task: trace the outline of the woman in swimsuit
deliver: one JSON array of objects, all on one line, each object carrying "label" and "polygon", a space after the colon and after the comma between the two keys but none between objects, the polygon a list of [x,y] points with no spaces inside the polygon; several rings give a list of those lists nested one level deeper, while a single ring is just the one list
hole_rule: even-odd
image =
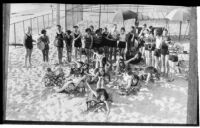
[{"label": "woman in swimsuit", "polygon": [[166,76],[167,75],[169,70],[168,69],[168,64],[169,52],[168,47],[170,40],[170,39],[167,34],[168,34],[168,33],[167,29],[164,29],[163,32],[163,41],[161,45],[161,72],[164,73],[162,74]]},{"label": "woman in swimsuit", "polygon": [[23,43],[26,49],[25,60],[25,67],[27,67],[27,61],[28,57],[29,59],[30,68],[32,66],[31,61],[31,56],[33,48],[33,42],[37,42],[36,41],[32,39],[31,27],[28,27],[26,33],[25,32]]},{"label": "woman in swimsuit", "polygon": [[84,37],[85,49],[84,47],[87,56],[88,58],[89,61],[91,57],[91,50],[93,46],[93,36],[91,34],[91,30],[92,29],[88,28],[85,30],[86,34]]},{"label": "woman in swimsuit", "polygon": [[121,57],[122,55],[124,59],[125,58],[124,55],[125,57],[124,50],[127,46],[126,37],[125,29],[123,26],[121,29],[121,33],[120,33],[118,46]]},{"label": "woman in swimsuit", "polygon": [[41,32],[42,36],[39,37],[38,42],[42,41],[45,45],[45,47],[42,51],[43,56],[43,60],[44,62],[48,62],[49,58],[48,54],[49,56],[48,52],[49,54],[49,42],[50,44],[49,38],[46,34],[46,30],[44,28]]},{"label": "woman in swimsuit", "polygon": [[69,30],[67,30],[65,36],[66,49],[67,53],[67,58],[68,62],[71,62],[72,52],[72,48],[73,36],[71,35],[71,31]]},{"label": "woman in swimsuit", "polygon": [[110,108],[108,100],[109,100],[109,95],[105,89],[103,88],[97,88],[96,90],[92,89],[88,82],[89,81],[86,81],[86,85],[87,85],[89,89],[96,98],[98,102],[105,104],[107,110],[106,115],[108,116],[110,112]]},{"label": "woman in swimsuit", "polygon": [[112,56],[114,52],[114,61],[116,61],[116,54],[117,50],[116,52],[117,44],[117,40],[119,39],[119,35],[120,35],[118,31],[117,30],[117,25],[115,24],[114,23],[113,28],[109,34],[108,33],[109,43],[109,47],[110,45],[109,50],[110,55],[109,55],[111,63],[112,61]]},{"label": "woman in swimsuit", "polygon": [[162,35],[162,29],[157,29],[156,38],[156,48],[154,52],[155,64],[154,68],[155,67],[158,71],[160,62],[161,50],[161,45],[163,40]]},{"label": "woman in swimsuit", "polygon": [[78,26],[74,26],[74,30],[73,35],[72,33],[74,43],[75,51],[75,60],[77,60],[77,51],[79,51],[80,58],[81,60],[81,56],[82,52],[81,54],[82,48],[81,50],[82,46],[81,37],[82,37],[81,33],[78,29],[79,27]]},{"label": "woman in swimsuit", "polygon": [[58,51],[58,56],[59,64],[62,64],[63,51],[64,43],[63,42],[64,38],[64,34],[61,30],[61,26],[59,25],[57,25],[57,28],[56,37],[55,37],[58,41],[57,49]]}]

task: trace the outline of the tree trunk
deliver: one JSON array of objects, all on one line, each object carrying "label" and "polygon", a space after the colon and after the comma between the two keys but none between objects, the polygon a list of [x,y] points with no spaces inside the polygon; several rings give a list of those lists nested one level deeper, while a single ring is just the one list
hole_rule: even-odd
[{"label": "tree trunk", "polygon": [[57,4],[57,16],[56,21],[57,25],[60,25],[60,4]]},{"label": "tree trunk", "polygon": [[3,93],[4,99],[3,97],[4,101],[3,99],[4,103],[2,104],[4,105],[3,107],[4,113],[3,117],[5,118],[6,106],[7,92],[6,94],[7,90],[7,82],[8,66],[8,57],[9,45],[9,41],[10,25],[10,4],[3,4],[3,74],[4,72],[3,77],[3,86],[4,84],[3,88],[4,92],[3,90],[4,95]]},{"label": "tree trunk", "polygon": [[193,125],[197,125],[198,124],[198,120],[197,120],[199,115],[198,108],[198,74],[197,51],[197,17],[196,8],[194,7],[192,7],[190,16],[191,16],[190,20],[191,24],[190,29],[190,56],[189,60],[190,60],[189,68],[190,68],[189,74],[190,78],[189,76],[188,92],[188,96],[187,113],[187,124]]}]

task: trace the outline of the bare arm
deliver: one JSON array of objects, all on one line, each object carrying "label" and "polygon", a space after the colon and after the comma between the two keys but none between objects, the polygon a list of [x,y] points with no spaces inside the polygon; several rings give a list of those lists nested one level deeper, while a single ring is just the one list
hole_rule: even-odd
[{"label": "bare arm", "polygon": [[74,38],[75,41],[79,38],[81,37],[81,33],[79,31],[79,36],[76,38]]},{"label": "bare arm", "polygon": [[134,57],[124,62],[126,65],[137,58],[138,56],[138,55],[137,53]]},{"label": "bare arm", "polygon": [[73,81],[71,81],[66,84],[61,88],[55,91],[58,92],[62,92],[63,91],[67,88],[69,84],[73,83]]},{"label": "bare arm", "polygon": [[125,88],[125,89],[129,89],[131,86],[132,82],[131,78],[129,81],[128,79],[128,84]]},{"label": "bare arm", "polygon": [[47,36],[47,43],[49,44],[50,43],[49,36]]},{"label": "bare arm", "polygon": [[110,111],[110,107],[108,102],[107,101],[103,102],[106,104],[107,112],[107,117],[109,115]]},{"label": "bare arm", "polygon": [[90,48],[92,48],[93,44],[93,36],[91,34],[91,43]]},{"label": "bare arm", "polygon": [[92,93],[97,97],[97,95],[96,91],[93,90],[87,81],[86,80],[86,84]]}]

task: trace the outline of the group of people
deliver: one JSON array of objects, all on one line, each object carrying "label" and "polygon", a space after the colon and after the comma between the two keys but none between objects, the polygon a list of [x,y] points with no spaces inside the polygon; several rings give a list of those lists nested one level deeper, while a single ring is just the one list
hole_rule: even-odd
[{"label": "group of people", "polygon": [[[151,26],[149,28],[145,23],[141,29],[137,26],[131,26],[128,34],[123,26],[118,32],[116,23],[109,32],[107,27],[98,29],[95,31],[92,25],[84,31],[86,33],[81,33],[78,26],[74,26],[74,31],[67,30],[66,32],[61,32],[61,26],[57,24],[57,29],[54,44],[57,48],[58,54],[59,65],[63,64],[62,60],[63,54],[64,42],[65,42],[67,54],[67,63],[73,63],[67,76],[64,74],[62,67],[58,68],[58,73],[48,68],[47,69],[45,77],[45,86],[54,86],[58,87],[57,92],[68,92],[77,89],[81,92],[87,88],[97,100],[105,104],[108,114],[110,109],[109,104],[109,95],[106,89],[106,85],[110,82],[119,81],[118,87],[120,95],[128,95],[132,93],[136,94],[141,88],[141,81],[145,81],[146,85],[155,78],[160,79],[160,75],[169,78],[169,81],[173,81],[173,75],[177,69],[178,59],[178,49],[175,42],[171,41],[168,35],[168,30],[165,28],[155,28]],[[41,41],[45,43],[45,48],[42,50],[44,63],[49,61],[48,53],[50,42],[45,30],[41,30],[41,35],[37,40],[37,42]],[[25,62],[25,67],[28,56],[31,65],[31,55],[33,46],[32,42],[36,41],[32,39],[30,27],[25,35],[24,42],[27,52]],[[144,72],[141,74],[131,68],[131,63],[133,66],[138,65],[145,64]],[[75,50],[75,56],[72,62],[72,51]],[[115,80],[110,79],[114,76]],[[78,56],[79,53],[79,60]]]}]

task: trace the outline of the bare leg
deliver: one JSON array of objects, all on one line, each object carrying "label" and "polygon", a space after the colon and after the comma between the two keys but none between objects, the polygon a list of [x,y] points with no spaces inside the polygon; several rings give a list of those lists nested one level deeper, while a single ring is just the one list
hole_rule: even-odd
[{"label": "bare leg", "polygon": [[81,61],[82,53],[82,48],[79,48],[80,61]]},{"label": "bare leg", "polygon": [[113,51],[111,46],[109,49],[109,54],[110,60],[112,63],[112,55]]},{"label": "bare leg", "polygon": [[117,49],[118,48],[114,47],[114,61],[116,61],[116,57]]},{"label": "bare leg", "polygon": [[154,51],[151,52],[152,61],[152,65],[150,65],[154,67],[155,63],[154,52]]},{"label": "bare leg", "polygon": [[29,51],[28,53],[28,49],[26,49],[25,58],[25,67],[27,67],[27,63],[28,55]]},{"label": "bare leg", "polygon": [[148,73],[147,78],[145,84],[146,85],[147,85],[151,77],[151,73]]},{"label": "bare leg", "polygon": [[161,71],[163,75],[165,72],[165,55],[161,55]]},{"label": "bare leg", "polygon": [[32,49],[30,49],[29,52],[29,61],[30,67],[32,67],[31,58],[32,53]]},{"label": "bare leg", "polygon": [[165,70],[166,76],[168,76],[169,70],[169,63],[168,65],[169,60],[167,59],[169,59],[169,55],[166,55],[165,58]]},{"label": "bare leg", "polygon": [[77,47],[75,47],[75,60],[77,60]]},{"label": "bare leg", "polygon": [[101,88],[101,79],[100,77],[97,83],[97,89]]}]

